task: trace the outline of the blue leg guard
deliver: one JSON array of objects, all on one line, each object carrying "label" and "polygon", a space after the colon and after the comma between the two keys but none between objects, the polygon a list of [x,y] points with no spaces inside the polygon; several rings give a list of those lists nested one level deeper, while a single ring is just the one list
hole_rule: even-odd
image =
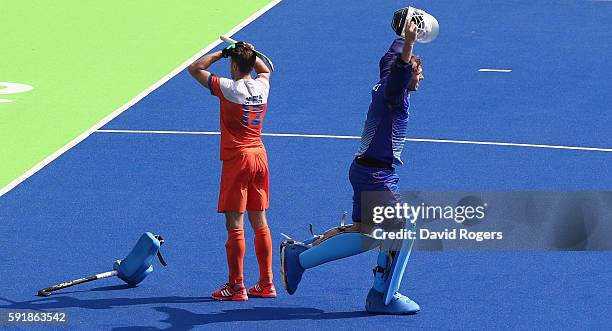
[{"label": "blue leg guard", "polygon": [[314,246],[300,254],[299,261],[303,268],[308,269],[317,266],[321,264],[359,254],[374,248],[378,247],[378,242],[374,239],[358,232],[351,233],[346,233],[338,234]]},{"label": "blue leg guard", "polygon": [[[417,312],[421,309],[414,301],[398,292],[414,240],[404,239],[405,240],[391,242],[392,247],[381,247],[377,261],[377,266],[374,270],[374,283],[372,288],[368,294],[366,301],[366,310],[371,313],[386,314],[412,314]],[[395,245],[400,247],[393,247]]]},{"label": "blue leg guard", "polygon": [[156,236],[147,231],[140,238],[132,250],[125,259],[116,261],[113,267],[113,269],[118,271],[118,277],[130,285],[136,285],[142,281],[153,271],[153,267],[152,263],[156,256],[160,258],[160,261],[164,266],[165,264],[159,252],[159,248],[164,241],[160,236]]},{"label": "blue leg guard", "polygon": [[387,254],[391,257],[391,264],[387,271],[388,275],[385,275],[386,280],[385,284],[386,290],[384,293],[385,304],[389,304],[393,295],[398,291],[404,274],[407,263],[413,247],[414,240],[404,239],[399,242],[400,246],[399,250],[394,250]]},{"label": "blue leg guard", "polygon": [[386,278],[385,280],[385,275],[384,271],[389,267],[391,258],[387,252],[381,249],[379,252],[377,259],[377,266],[374,270],[374,283],[372,288],[381,293],[386,293],[388,287],[388,283]]},{"label": "blue leg guard", "polygon": [[293,294],[297,289],[299,283],[305,270],[319,265],[328,262],[358,254],[380,246],[378,241],[357,231],[351,231],[352,227],[346,226],[344,227],[334,228],[328,231],[322,236],[303,242],[299,242],[291,240],[286,241],[281,244],[281,270],[283,278],[283,283],[289,294]]}]

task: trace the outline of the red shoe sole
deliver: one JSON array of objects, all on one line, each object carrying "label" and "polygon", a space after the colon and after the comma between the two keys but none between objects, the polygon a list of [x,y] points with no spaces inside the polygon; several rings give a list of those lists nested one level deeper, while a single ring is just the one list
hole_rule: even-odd
[{"label": "red shoe sole", "polygon": [[240,296],[236,296],[226,297],[216,296],[213,294],[212,293],[210,297],[216,300],[221,301],[245,301],[249,300],[249,296],[248,295]]},{"label": "red shoe sole", "polygon": [[233,297],[222,297],[210,296],[214,299],[220,301],[246,301],[248,300],[248,296],[242,297],[237,297],[239,298]]},{"label": "red shoe sole", "polygon": [[276,293],[270,294],[263,294],[251,292],[249,292],[249,295],[253,297],[264,298],[276,298],[277,296],[277,294]]}]

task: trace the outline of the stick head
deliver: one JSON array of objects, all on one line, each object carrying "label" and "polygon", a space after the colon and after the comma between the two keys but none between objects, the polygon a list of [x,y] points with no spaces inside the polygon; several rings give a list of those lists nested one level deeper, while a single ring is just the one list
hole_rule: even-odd
[{"label": "stick head", "polygon": [[417,35],[417,42],[422,43],[428,43],[433,41],[437,36],[439,32],[439,25],[436,18],[423,10],[412,7],[406,7],[396,11],[393,16],[391,26],[398,36],[402,36],[406,24],[411,21],[415,22],[418,30]]}]

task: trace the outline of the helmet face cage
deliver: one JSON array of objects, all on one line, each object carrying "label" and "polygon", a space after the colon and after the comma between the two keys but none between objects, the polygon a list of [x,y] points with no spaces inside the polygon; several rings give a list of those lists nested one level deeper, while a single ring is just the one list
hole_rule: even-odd
[{"label": "helmet face cage", "polygon": [[419,9],[415,9],[413,14],[410,20],[414,22],[417,26],[417,34],[418,38],[422,38],[426,32],[427,31],[425,22],[425,18],[424,17],[428,14]]},{"label": "helmet face cage", "polygon": [[396,34],[400,36],[404,36],[405,25],[412,20],[417,26],[417,41],[424,43],[432,42],[436,37],[439,31],[439,26],[437,21],[434,17],[423,10],[412,7],[406,7],[396,11],[393,16],[393,19],[391,25]]}]

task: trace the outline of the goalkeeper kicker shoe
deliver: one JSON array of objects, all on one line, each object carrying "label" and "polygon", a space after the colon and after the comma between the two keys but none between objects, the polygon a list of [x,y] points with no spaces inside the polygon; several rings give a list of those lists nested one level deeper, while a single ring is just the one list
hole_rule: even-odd
[{"label": "goalkeeper kicker shoe", "polygon": [[280,248],[281,264],[281,270],[284,287],[290,295],[294,294],[305,270],[301,265],[299,261],[299,255],[309,248],[301,243],[297,243],[291,239],[282,243]]},{"label": "goalkeeper kicker shoe", "polygon": [[390,314],[394,315],[413,314],[417,313],[420,309],[420,306],[409,298],[397,292],[393,296],[389,305],[384,305],[383,294],[372,288],[368,294],[365,307],[367,312],[373,314]]}]

